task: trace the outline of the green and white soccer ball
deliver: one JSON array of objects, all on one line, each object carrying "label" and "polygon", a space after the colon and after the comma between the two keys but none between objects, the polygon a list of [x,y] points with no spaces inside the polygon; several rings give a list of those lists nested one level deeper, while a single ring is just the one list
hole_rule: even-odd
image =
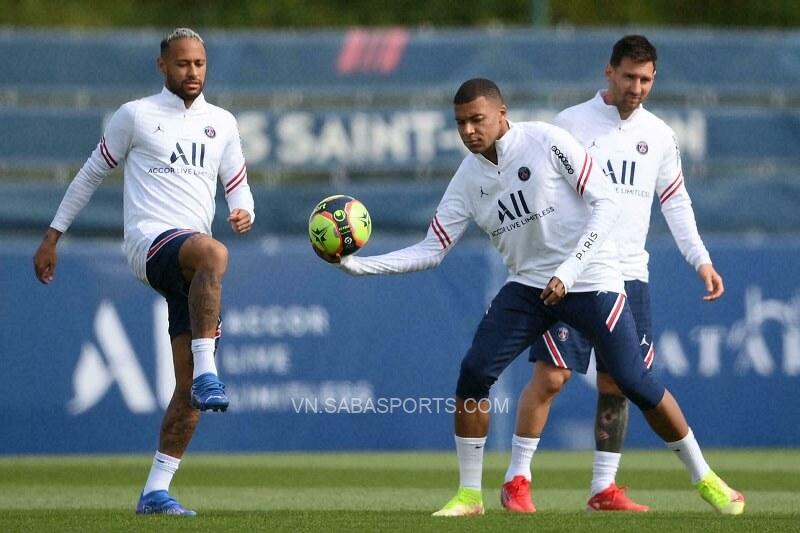
[{"label": "green and white soccer ball", "polygon": [[309,219],[309,236],[311,243],[318,251],[331,256],[339,255],[344,256],[354,253],[365,245],[370,237],[372,228],[371,218],[365,206],[359,201],[349,196],[343,195],[335,195],[326,198],[319,202],[312,212]]}]

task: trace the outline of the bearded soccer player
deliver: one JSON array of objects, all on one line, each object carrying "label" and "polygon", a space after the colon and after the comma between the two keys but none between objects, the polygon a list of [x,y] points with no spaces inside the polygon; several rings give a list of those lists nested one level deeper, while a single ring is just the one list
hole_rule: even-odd
[{"label": "bearded soccer player", "polygon": [[[648,254],[645,247],[653,198],[656,197],[675,241],[686,260],[695,270],[706,291],[704,300],[713,301],[724,293],[723,279],[715,270],[697,229],[690,199],[685,187],[678,146],[672,128],[642,106],[655,80],[657,53],[655,48],[644,36],[628,35],[616,43],[605,71],[608,86],[589,101],[566,109],[556,117],[555,123],[568,131],[586,147],[596,163],[601,166],[616,195],[622,214],[612,235],[618,249],[627,300],[632,310],[644,366],[649,369],[655,357],[648,283]],[[515,434],[512,439],[512,457],[501,494],[504,507],[513,512],[535,512],[530,494],[531,464],[553,400],[574,371],[586,374],[592,347],[590,341],[566,323],[557,323],[532,345],[530,359],[535,362],[534,375],[520,396]],[[596,444],[590,495],[586,510],[644,512],[650,508],[632,501],[615,482],[628,420],[627,401],[611,376],[602,357],[596,357],[598,397],[595,425]],[[693,472],[692,483],[703,493],[725,505],[724,492],[713,492],[718,483],[708,465],[703,463]],[[667,444],[676,451],[685,447],[682,441]]]},{"label": "bearded soccer player", "polygon": [[[488,79],[471,79],[461,85],[454,98],[454,115],[461,139],[471,153],[463,160],[441,199],[425,239],[409,247],[379,256],[322,256],[350,275],[395,274],[436,268],[462,236],[471,220],[476,222],[502,256],[510,274],[478,326],[472,345],[463,359],[456,388],[455,437],[460,476],[459,492],[434,516],[460,516],[484,513],[481,486],[483,454],[489,423],[489,390],[505,368],[559,319],[569,323],[600,348],[600,356],[620,390],[640,408],[653,430],[667,443],[683,442],[679,455],[694,477],[706,464],[674,397],[659,383],[642,361],[635,324],[625,296],[614,243],[607,239],[620,213],[614,191],[583,146],[563,129],[540,122],[511,123],[498,86]],[[701,495],[714,506],[732,512],[741,512],[744,504],[740,494],[728,488],[719,478],[714,478],[715,488],[727,498],[723,503]]]},{"label": "bearded soccer player", "polygon": [[158,94],[126,103],[113,114],[96,149],[72,181],[33,260],[37,279],[46,284],[53,281],[57,262],[56,244],[108,173],[121,164],[124,170],[124,250],[134,276],[161,294],[167,302],[176,386],[161,425],[158,448],[136,510],[138,514],[196,515],[169,495],[169,484],[192,437],[202,410],[225,411],[229,403],[215,364],[216,342],[219,336],[221,288],[229,253],[223,244],[211,236],[218,176],[222,181],[230,210],[228,221],[236,234],[249,232],[255,215],[236,120],[230,113],[205,101],[203,91],[206,72],[206,54],[202,38],[190,28],[177,28],[163,39],[157,65],[164,78],[164,89]]}]

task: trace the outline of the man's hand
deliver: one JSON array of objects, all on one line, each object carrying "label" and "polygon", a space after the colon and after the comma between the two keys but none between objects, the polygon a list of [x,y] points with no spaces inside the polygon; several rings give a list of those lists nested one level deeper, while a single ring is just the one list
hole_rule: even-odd
[{"label": "man's hand", "polygon": [[543,300],[545,305],[553,305],[558,303],[565,297],[567,292],[566,288],[560,279],[556,276],[552,277],[547,285],[541,293],[540,299]]},{"label": "man's hand", "polygon": [[252,228],[252,224],[249,212],[240,208],[236,208],[229,214],[228,220],[234,232],[238,234],[243,234],[247,232]]},{"label": "man's hand", "polygon": [[49,228],[42,241],[33,258],[33,264],[36,277],[42,284],[49,284],[54,278],[57,261],[57,256],[56,245],[62,233],[52,228]]},{"label": "man's hand", "polygon": [[716,271],[710,263],[708,264],[702,264],[697,270],[698,276],[705,286],[706,292],[702,300],[711,301],[718,299],[724,292],[724,286],[722,278]]}]

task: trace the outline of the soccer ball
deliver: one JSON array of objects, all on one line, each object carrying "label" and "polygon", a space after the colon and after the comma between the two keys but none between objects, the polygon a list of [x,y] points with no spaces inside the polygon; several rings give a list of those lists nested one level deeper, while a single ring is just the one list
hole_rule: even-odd
[{"label": "soccer ball", "polygon": [[359,201],[349,196],[343,195],[335,195],[326,198],[319,202],[312,212],[309,219],[309,236],[312,246],[318,251],[330,256],[338,255],[343,256],[354,253],[366,244],[371,234],[372,225],[370,216],[365,206]]}]

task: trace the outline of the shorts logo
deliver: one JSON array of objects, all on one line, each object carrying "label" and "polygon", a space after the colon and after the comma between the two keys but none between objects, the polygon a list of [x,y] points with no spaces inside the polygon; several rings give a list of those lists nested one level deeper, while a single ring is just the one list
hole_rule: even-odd
[{"label": "shorts logo", "polygon": [[531,173],[528,167],[523,166],[518,169],[518,176],[521,181],[526,181],[530,178],[531,174]]},{"label": "shorts logo", "polygon": [[557,337],[561,342],[565,342],[568,340],[569,336],[569,330],[565,327],[559,327],[557,330]]},{"label": "shorts logo", "polygon": [[645,141],[641,141],[637,144],[636,148],[639,153],[643,155],[647,154],[647,153],[649,149],[648,145]]},{"label": "shorts logo", "polygon": [[564,166],[567,171],[567,173],[571,175],[574,174],[574,170],[565,154],[560,150],[556,145],[551,146],[551,151],[554,153]]},{"label": "shorts logo", "polygon": [[216,136],[216,132],[214,128],[211,126],[206,126],[204,130],[205,135],[210,138],[214,138]]}]

